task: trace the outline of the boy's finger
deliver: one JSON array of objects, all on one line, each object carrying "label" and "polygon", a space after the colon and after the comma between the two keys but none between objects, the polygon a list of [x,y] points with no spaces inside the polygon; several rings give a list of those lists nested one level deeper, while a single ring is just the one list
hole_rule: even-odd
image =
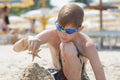
[{"label": "boy's finger", "polygon": [[37,55],[38,54],[38,50],[33,50],[32,53],[33,55]]},{"label": "boy's finger", "polygon": [[32,50],[34,52],[36,52],[38,49],[37,43],[35,41],[34,44],[31,45],[33,45]]},{"label": "boy's finger", "polygon": [[31,41],[28,41],[28,50],[31,51]]}]

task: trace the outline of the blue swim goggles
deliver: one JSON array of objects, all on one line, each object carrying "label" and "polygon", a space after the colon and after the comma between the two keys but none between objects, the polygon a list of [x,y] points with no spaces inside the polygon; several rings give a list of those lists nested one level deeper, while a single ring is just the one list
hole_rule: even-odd
[{"label": "blue swim goggles", "polygon": [[63,29],[58,23],[54,23],[56,24],[56,27],[59,31],[64,32],[68,34],[72,34],[73,33],[78,32],[78,31],[81,26],[81,25],[76,28],[78,29]]}]

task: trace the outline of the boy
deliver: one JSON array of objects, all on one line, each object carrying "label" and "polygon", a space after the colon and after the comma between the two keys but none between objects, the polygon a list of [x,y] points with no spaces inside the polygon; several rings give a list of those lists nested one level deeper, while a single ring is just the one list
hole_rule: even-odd
[{"label": "boy", "polygon": [[[45,44],[43,43],[48,43],[50,48],[54,67],[54,70],[58,71],[58,74],[55,75],[55,80],[61,80],[60,77],[59,75],[61,72],[64,78],[63,80],[89,80],[89,79],[86,74],[84,67],[86,62],[86,58],[88,58],[92,66],[93,70],[95,74],[96,80],[105,80],[105,78],[104,71],[100,62],[96,48],[94,44],[88,36],[80,31],[83,29],[82,25],[84,14],[83,10],[78,6],[74,4],[66,4],[68,5],[64,5],[59,12],[57,21],[56,22],[56,29],[46,30],[40,33],[33,38],[31,39],[27,38],[19,41],[14,45],[14,50],[17,52],[21,51],[28,50],[32,52],[32,54],[37,55],[40,45]],[[21,48],[19,47],[24,46]],[[23,43],[23,44],[21,43],[22,41]]]}]

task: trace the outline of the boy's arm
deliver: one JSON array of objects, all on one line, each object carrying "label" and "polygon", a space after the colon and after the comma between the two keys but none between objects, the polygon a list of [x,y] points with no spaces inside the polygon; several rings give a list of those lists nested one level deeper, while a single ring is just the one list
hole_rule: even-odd
[{"label": "boy's arm", "polygon": [[26,50],[27,48],[28,43],[28,39],[27,38],[23,38],[19,40],[13,45],[13,50],[16,52],[20,52]]},{"label": "boy's arm", "polygon": [[41,44],[48,43],[49,43],[50,39],[54,33],[56,31],[54,30],[46,30],[42,32],[35,36],[30,38],[28,37],[29,38],[24,38],[16,42],[13,46],[13,50],[17,52],[22,52],[20,51],[28,50],[33,52],[37,50]]},{"label": "boy's arm", "polygon": [[88,43],[86,44],[85,55],[89,60],[93,70],[96,78],[96,80],[106,80],[105,77],[104,71],[101,63],[97,52],[96,47],[93,43]]},{"label": "boy's arm", "polygon": [[48,43],[50,42],[51,38],[53,38],[56,33],[56,31],[55,30],[57,29],[52,29],[50,30],[45,30],[35,36],[35,38],[39,39],[41,44]]}]

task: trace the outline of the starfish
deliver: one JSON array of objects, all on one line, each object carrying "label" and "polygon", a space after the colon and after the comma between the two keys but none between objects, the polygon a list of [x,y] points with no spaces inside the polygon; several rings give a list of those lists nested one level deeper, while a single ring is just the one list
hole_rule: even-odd
[{"label": "starfish", "polygon": [[[33,53],[29,51],[29,52],[27,53],[32,55],[32,63],[34,61],[35,57],[42,58],[37,54],[31,54]],[[38,51],[38,52],[42,50],[41,49],[39,50]]]}]

